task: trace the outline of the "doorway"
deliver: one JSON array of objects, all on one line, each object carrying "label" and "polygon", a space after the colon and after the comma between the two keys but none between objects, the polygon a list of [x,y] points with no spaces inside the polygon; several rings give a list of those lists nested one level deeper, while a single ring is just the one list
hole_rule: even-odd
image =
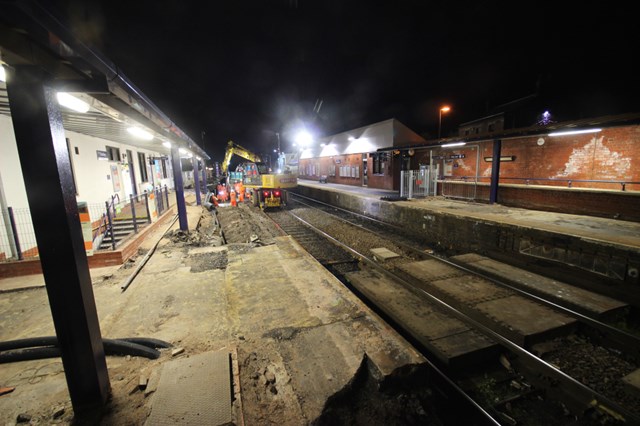
[{"label": "doorway", "polygon": [[368,154],[362,154],[362,167],[363,173],[362,186],[367,188],[368,184],[368,166],[367,168],[368,160]]}]

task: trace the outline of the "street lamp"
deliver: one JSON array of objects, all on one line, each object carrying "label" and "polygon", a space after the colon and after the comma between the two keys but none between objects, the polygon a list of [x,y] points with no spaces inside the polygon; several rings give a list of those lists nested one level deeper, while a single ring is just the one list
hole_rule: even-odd
[{"label": "street lamp", "polygon": [[450,107],[448,106],[444,106],[439,109],[439,114],[438,133],[438,139],[440,138],[441,134],[441,125],[442,113],[446,113],[450,111]]}]

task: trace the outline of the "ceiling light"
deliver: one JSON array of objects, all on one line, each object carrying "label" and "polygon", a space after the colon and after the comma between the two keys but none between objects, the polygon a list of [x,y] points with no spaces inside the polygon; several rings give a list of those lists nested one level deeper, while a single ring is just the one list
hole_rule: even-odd
[{"label": "ceiling light", "polygon": [[171,148],[172,145],[171,144],[169,141],[164,141],[162,144],[163,146],[167,148]]},{"label": "ceiling light", "polygon": [[579,130],[565,131],[550,133],[547,135],[551,137],[556,136],[562,136],[579,134],[592,133],[600,132],[603,129],[599,128],[595,128],[593,129],[585,129]]},{"label": "ceiling light", "polygon": [[0,65],[0,81],[5,82],[6,82],[6,73],[3,66]]},{"label": "ceiling light", "polygon": [[457,143],[452,143],[441,145],[442,148],[446,148],[453,147],[462,146],[466,145],[466,142],[455,142]]},{"label": "ceiling light", "polygon": [[134,136],[140,139],[147,140],[152,140],[154,137],[151,133],[145,130],[138,127],[130,127],[126,129],[128,130],[127,131]]},{"label": "ceiling light", "polygon": [[57,99],[59,104],[74,111],[81,113],[86,113],[90,109],[90,105],[87,103],[67,93],[63,92],[57,92]]}]

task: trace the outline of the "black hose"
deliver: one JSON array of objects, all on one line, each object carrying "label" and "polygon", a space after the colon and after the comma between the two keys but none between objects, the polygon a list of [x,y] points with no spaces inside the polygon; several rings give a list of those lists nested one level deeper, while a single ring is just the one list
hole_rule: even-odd
[{"label": "black hose", "polygon": [[[60,353],[57,337],[53,336],[22,339],[4,342],[0,342],[0,364],[2,363],[59,357]],[[103,339],[103,344],[106,355],[123,355],[138,356],[152,359],[156,359],[160,356],[160,352],[155,348],[168,348],[172,345],[159,339],[148,338],[132,337],[133,338],[113,339]]]},{"label": "black hose", "polygon": [[127,356],[125,355],[138,356],[153,359],[159,358],[160,354],[158,350],[134,343],[121,340],[107,339],[103,339],[104,350],[106,355],[116,355]]},{"label": "black hose", "polygon": [[0,354],[0,364],[13,362],[44,359],[60,357],[61,353],[59,347],[40,347],[36,348],[27,348],[5,351]]},{"label": "black hose", "polygon": [[4,351],[8,350],[26,348],[44,346],[58,346],[58,341],[56,336],[47,336],[45,337],[28,338],[15,340],[10,341],[0,342],[0,351]]},{"label": "black hose", "polygon": [[116,340],[134,343],[151,348],[157,349],[160,348],[169,348],[173,346],[173,345],[167,342],[157,339],[152,338],[134,337],[128,338],[120,338]]}]

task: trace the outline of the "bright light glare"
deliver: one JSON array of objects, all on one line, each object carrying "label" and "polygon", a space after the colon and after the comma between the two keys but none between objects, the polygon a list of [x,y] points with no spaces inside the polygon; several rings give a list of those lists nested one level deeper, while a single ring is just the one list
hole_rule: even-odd
[{"label": "bright light glare", "polygon": [[4,67],[0,66],[0,81],[5,82],[6,82],[6,73]]},{"label": "bright light glare", "polygon": [[152,140],[154,137],[151,133],[146,131],[146,130],[136,127],[129,127],[127,130],[129,133],[138,138],[145,140]]},{"label": "bright light glare", "polygon": [[166,141],[162,143],[164,147],[169,148],[171,148],[172,145],[171,144],[169,141]]},{"label": "bright light glare", "polygon": [[603,129],[599,128],[595,128],[593,129],[585,129],[579,130],[565,131],[550,133],[549,132],[548,136],[562,136],[578,134],[593,133],[599,132]]},{"label": "bright light glare", "polygon": [[449,112],[451,108],[449,106],[445,106],[439,109],[441,110],[439,111],[444,112]]},{"label": "bright light glare", "polygon": [[306,131],[300,131],[296,136],[296,142],[300,145],[304,147],[307,145],[311,144],[313,140],[312,136]]},{"label": "bright light glare", "polygon": [[72,110],[81,113],[86,113],[90,109],[90,105],[83,101],[67,93],[63,92],[57,92],[57,99],[59,104]]},{"label": "bright light glare", "polygon": [[183,148],[179,148],[179,153],[185,155],[189,152],[187,150]]},{"label": "bright light glare", "polygon": [[453,147],[462,146],[466,145],[466,142],[455,142],[457,143],[453,143],[445,144],[440,147],[445,148]]}]

